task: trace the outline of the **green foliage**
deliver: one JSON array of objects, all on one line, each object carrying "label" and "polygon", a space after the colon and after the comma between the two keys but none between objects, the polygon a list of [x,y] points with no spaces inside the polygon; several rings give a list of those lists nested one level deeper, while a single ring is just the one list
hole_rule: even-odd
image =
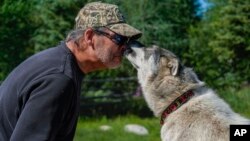
[{"label": "green foliage", "polygon": [[[53,46],[57,45],[59,41],[64,40],[67,34],[74,26],[74,17],[77,13],[80,8],[80,3],[76,1],[74,2],[67,0],[53,1],[55,0],[47,0],[39,1],[41,0],[36,0],[34,4],[35,5],[35,9],[33,13],[34,17],[33,18],[33,22],[37,27],[34,31],[32,38],[30,39],[33,45],[34,45],[33,48],[34,52],[37,52]],[[84,3],[84,1],[81,2]]]},{"label": "green foliage", "polygon": [[73,28],[74,22],[74,18],[81,6],[84,5],[84,1],[78,1],[62,0],[58,1],[48,0],[35,0],[31,1],[21,0],[5,0],[0,3],[0,50],[0,80],[3,80],[11,70],[15,67],[22,61],[30,55],[47,48],[57,45],[59,41],[64,40],[67,33]]},{"label": "green foliage", "polygon": [[34,26],[29,24],[31,21],[31,17],[32,15],[30,14],[34,8],[32,4],[23,0],[18,0],[14,1],[10,0],[5,0],[5,1],[1,3],[0,8],[0,80],[1,80],[6,77],[7,74],[18,64],[29,55],[28,51],[30,46],[30,41],[29,40],[33,31],[35,27]]},{"label": "green foliage", "polygon": [[[74,27],[74,19],[78,11],[85,3],[95,1],[93,0],[77,1],[63,0],[58,1],[48,0],[35,0],[27,2],[23,0],[14,1],[12,0],[6,0],[1,3],[1,20],[2,18],[1,27],[1,56],[6,56],[1,58],[1,79],[3,79],[10,71],[12,69],[31,54],[56,45],[60,41],[65,39],[66,35]],[[112,0],[102,0],[105,2],[116,4],[120,7],[125,15],[128,22],[142,31],[144,34],[141,41],[146,44],[157,44],[164,47],[175,50],[178,54],[182,54],[180,50],[185,50],[187,47],[187,28],[195,21],[194,14],[194,6],[192,0],[173,0],[167,1],[163,0],[159,1],[143,0],[136,1],[132,0],[125,0],[127,1],[120,0],[116,1]],[[106,77],[135,76],[135,70],[131,69],[131,65],[125,60],[123,64],[119,69],[102,71],[96,72],[89,75],[87,77],[91,78],[95,77],[100,78]],[[15,38],[10,38],[13,33],[18,36]],[[15,25],[15,29],[9,26],[11,23]],[[12,46],[7,48],[4,46]],[[13,55],[10,58],[9,55]]]},{"label": "green foliage", "polygon": [[182,52],[186,50],[188,46],[188,27],[198,21],[197,17],[195,17],[195,5],[193,0],[160,0],[156,1],[146,0],[136,1],[132,0],[128,0],[121,3],[121,8],[124,8],[124,11],[126,11],[129,22],[130,23],[141,30],[143,34],[141,41],[147,45],[151,44],[155,44],[168,49],[174,51],[177,55],[182,56]]},{"label": "green foliage", "polygon": [[[142,117],[151,117],[153,116],[153,112],[149,109],[143,97],[139,96],[124,95],[122,92],[120,96],[113,93],[111,94],[113,95],[105,95],[107,91],[103,91],[99,90],[100,91],[91,91],[94,92],[95,96],[92,95],[84,97],[82,97],[81,102],[81,107],[80,115],[84,117],[101,117],[104,115],[110,118],[115,117],[119,115],[124,115],[133,114]],[[84,95],[85,96],[85,92]]]},{"label": "green foliage", "polygon": [[243,81],[250,81],[250,75],[249,71],[250,63],[249,49],[250,45],[249,39],[250,35],[250,0],[241,1],[231,0],[224,2],[219,0],[215,2],[215,6],[207,13],[207,17],[197,26],[193,26],[190,30],[190,48],[189,53],[184,55],[190,60],[188,63],[195,66],[196,70],[204,76],[205,81],[210,85],[220,87],[224,87],[228,86],[239,87]]},{"label": "green foliage", "polygon": [[[249,0],[240,1],[234,0],[213,0],[213,6],[202,21],[195,16],[195,10],[197,7],[192,0],[161,0],[157,1],[147,0],[102,0],[105,2],[117,4],[125,14],[128,23],[136,27],[142,31],[143,35],[140,41],[147,45],[155,44],[161,47],[169,49],[179,56],[187,65],[193,66],[198,73],[209,85],[222,87],[229,86],[237,87],[244,81],[249,82],[249,71],[250,63],[249,59],[250,45],[250,23],[249,19],[250,7]],[[11,70],[26,58],[32,54],[44,49],[57,45],[59,41],[64,40],[68,32],[74,28],[74,19],[78,11],[85,3],[95,1],[93,0],[77,0],[73,1],[69,0],[62,0],[58,1],[50,0],[34,0],[28,2],[24,0],[5,0],[0,2],[0,80],[3,80]],[[85,79],[104,78],[127,77],[136,76],[136,71],[132,67],[128,61],[124,59],[123,64],[118,69],[99,71],[88,74]],[[134,89],[138,84],[134,81],[123,86],[125,88]],[[112,87],[113,83],[105,83],[99,88],[102,89]],[[91,87],[92,84],[86,84],[86,87]]]}]

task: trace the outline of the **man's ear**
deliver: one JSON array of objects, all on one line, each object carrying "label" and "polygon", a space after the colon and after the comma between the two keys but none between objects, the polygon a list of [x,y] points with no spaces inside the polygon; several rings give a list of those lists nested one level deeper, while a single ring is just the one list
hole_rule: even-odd
[{"label": "man's ear", "polygon": [[84,40],[87,45],[92,46],[93,42],[93,37],[94,33],[93,29],[89,28],[87,28],[84,33]]},{"label": "man's ear", "polygon": [[171,75],[176,76],[178,72],[179,68],[179,64],[180,66],[178,59],[176,58],[171,58],[169,62],[168,61],[168,66],[170,69],[170,71]]}]

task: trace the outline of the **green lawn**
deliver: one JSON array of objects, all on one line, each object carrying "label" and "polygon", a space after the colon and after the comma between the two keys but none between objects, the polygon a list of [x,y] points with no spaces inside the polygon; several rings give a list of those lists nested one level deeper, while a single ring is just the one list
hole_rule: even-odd
[{"label": "green lawn", "polygon": [[246,87],[242,89],[239,91],[234,90],[236,89],[229,89],[225,91],[221,91],[219,92],[219,96],[225,100],[231,107],[235,112],[239,113],[244,116],[250,118],[250,87]]},{"label": "green lawn", "polygon": [[[160,141],[160,129],[161,125],[159,124],[159,120],[156,118],[140,118],[136,116],[125,116],[123,117],[119,117],[112,119],[103,118],[101,119],[80,119],[78,123],[76,134],[74,141]],[[127,124],[139,124],[147,128],[149,132],[149,134],[144,136],[126,132],[124,130],[124,126]],[[98,128],[102,125],[108,125],[112,127],[112,129],[108,131],[102,131]]]},{"label": "green lawn", "polygon": [[[80,118],[79,122],[78,123],[76,134],[74,141],[160,141],[160,128],[159,119],[154,117],[150,118],[142,118],[135,116],[132,115],[128,116],[118,117],[110,119],[104,117],[100,119],[92,119]],[[220,91],[219,94],[223,99],[225,99],[234,110],[244,116],[250,118],[250,88],[245,88],[239,91],[236,91],[232,89],[228,89],[227,91]],[[135,124],[139,124],[142,125],[148,129],[149,133],[149,135],[143,136],[137,135],[130,133],[125,132],[123,127],[127,124],[131,124],[131,123]],[[102,125],[108,125],[112,127],[113,128],[109,131],[102,131],[98,128]]]}]

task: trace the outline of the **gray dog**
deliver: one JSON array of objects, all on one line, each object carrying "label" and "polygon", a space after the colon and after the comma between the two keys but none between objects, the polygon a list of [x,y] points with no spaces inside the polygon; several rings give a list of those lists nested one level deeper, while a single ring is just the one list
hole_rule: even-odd
[{"label": "gray dog", "polygon": [[132,45],[131,50],[126,52],[125,56],[137,70],[138,74],[138,80],[142,88],[144,97],[149,107],[153,112],[156,117],[161,117],[161,122],[162,126],[161,131],[161,139],[164,141],[229,141],[229,125],[234,124],[250,124],[250,120],[247,119],[232,111],[228,104],[220,98],[217,95],[214,91],[206,87],[204,83],[199,80],[193,70],[182,65],[177,57],[171,51],[154,46],[150,48],[139,47],[139,48]]}]

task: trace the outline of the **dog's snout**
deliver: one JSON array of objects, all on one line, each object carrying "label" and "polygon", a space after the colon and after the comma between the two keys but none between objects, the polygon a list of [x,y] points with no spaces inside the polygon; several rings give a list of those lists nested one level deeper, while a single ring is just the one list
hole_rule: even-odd
[{"label": "dog's snout", "polygon": [[132,40],[128,42],[127,45],[125,52],[124,50],[124,55],[127,55],[132,53],[133,51],[132,47],[133,48],[140,48],[144,47],[144,45],[138,41],[134,40]]},{"label": "dog's snout", "polygon": [[124,55],[127,55],[133,52],[132,48],[128,46],[125,50],[124,53]]},{"label": "dog's snout", "polygon": [[129,48],[134,47],[140,48],[145,46],[144,45],[138,41],[136,40],[132,40],[128,42],[128,46]]}]

